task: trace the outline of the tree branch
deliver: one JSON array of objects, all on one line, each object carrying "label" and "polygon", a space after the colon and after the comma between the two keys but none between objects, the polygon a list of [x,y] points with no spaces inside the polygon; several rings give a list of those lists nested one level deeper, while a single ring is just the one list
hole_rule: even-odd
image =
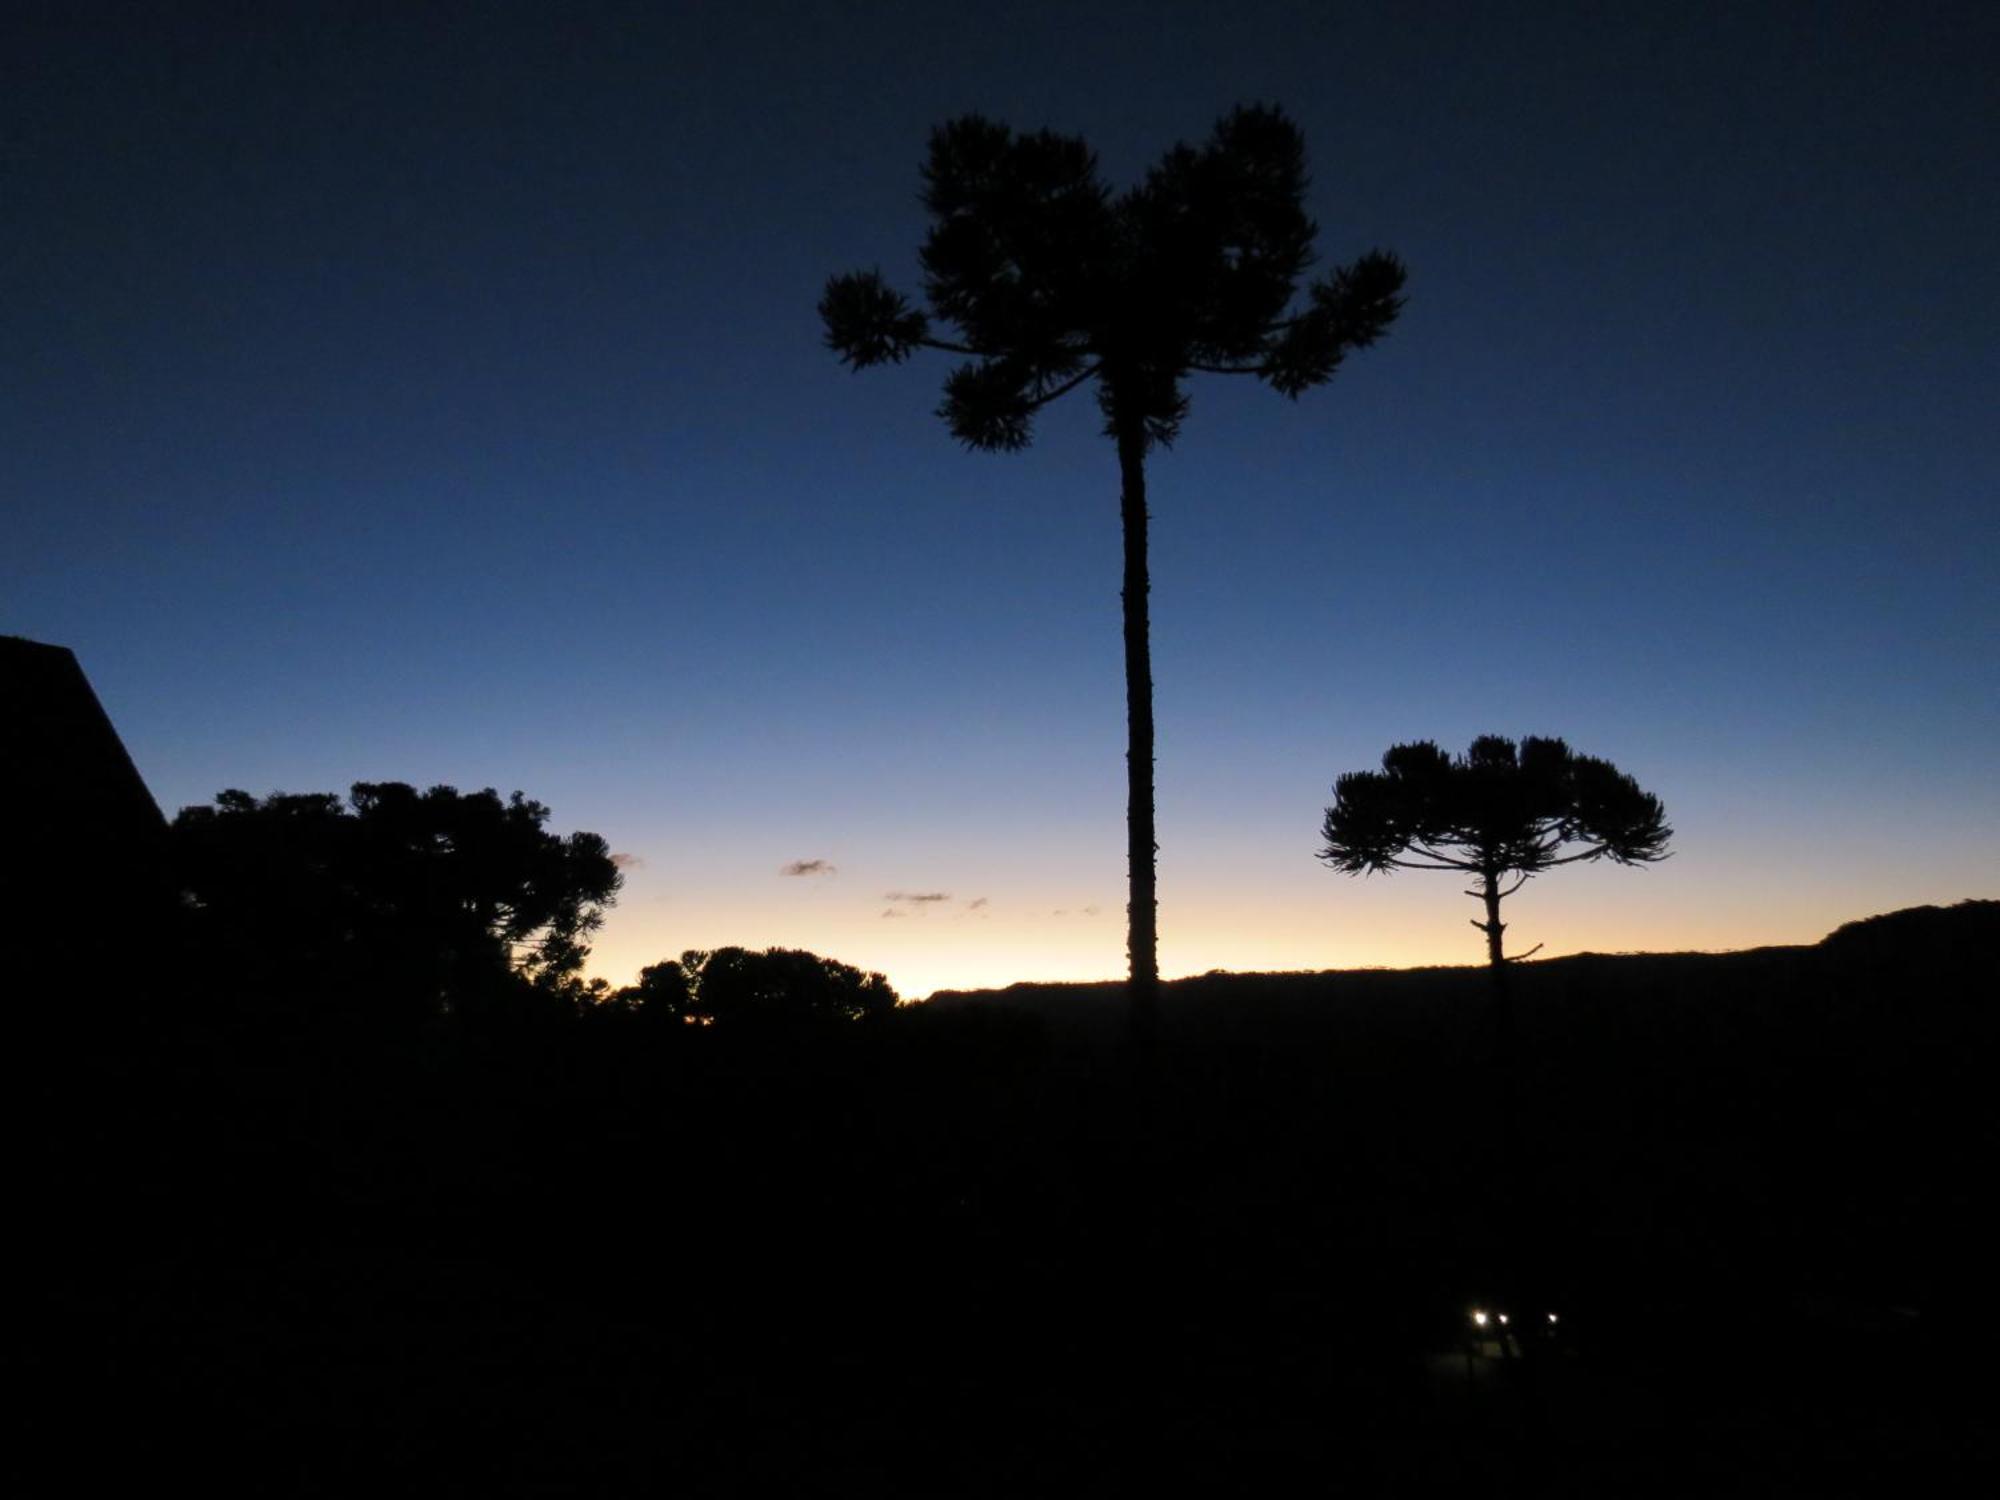
[{"label": "tree branch", "polygon": [[1191,363],[1186,367],[1195,372],[1223,375],[1259,375],[1267,373],[1270,367],[1268,364],[1228,366]]},{"label": "tree branch", "polygon": [[1052,390],[1033,399],[1029,404],[1029,410],[1037,410],[1059,398],[1094,376],[1101,367],[1101,362],[1090,366]]},{"label": "tree branch", "polygon": [[1548,861],[1549,866],[1553,866],[1595,858],[1608,852],[1608,845],[1601,845],[1570,855]]}]

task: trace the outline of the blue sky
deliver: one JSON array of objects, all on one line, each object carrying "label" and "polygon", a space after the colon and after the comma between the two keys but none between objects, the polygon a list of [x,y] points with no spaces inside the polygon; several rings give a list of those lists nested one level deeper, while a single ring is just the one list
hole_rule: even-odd
[{"label": "blue sky", "polygon": [[1343,879],[1311,858],[1331,781],[1399,740],[1550,732],[1617,762],[1667,802],[1679,852],[1659,868],[1552,873],[1512,903],[1516,934],[1553,952],[1810,941],[1842,919],[1997,890],[2000,603],[2000,215],[1995,198],[2000,15],[1983,6],[1560,7],[583,5],[11,7],[0,38],[0,175],[12,207],[0,252],[0,629],[74,647],[163,805],[380,778],[523,790],[637,858],[594,961],[613,980],[684,946],[787,943],[883,969],[903,989],[1122,972],[1123,772],[1115,461],[1087,398],[1048,412],[1024,455],[963,454],[934,417],[940,365],[847,374],[821,347],[813,306],[828,273],[870,265],[915,288],[916,169],[930,125],[966,110],[1084,135],[1120,183],[1240,100],[1281,103],[1306,134],[1325,260],[1391,247],[1411,266],[1410,305],[1390,339],[1295,405],[1262,388],[1200,382],[1183,438],[1151,465],[1163,955],[1166,971],[1476,960],[1471,907],[1443,878]]}]

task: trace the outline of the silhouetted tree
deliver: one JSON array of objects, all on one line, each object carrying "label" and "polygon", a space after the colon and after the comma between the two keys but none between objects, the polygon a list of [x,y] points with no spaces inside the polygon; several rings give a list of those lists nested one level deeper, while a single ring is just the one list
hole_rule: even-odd
[{"label": "silhouetted tree", "polygon": [[1497,968],[1510,960],[1503,950],[1499,903],[1535,875],[1559,865],[1603,859],[1630,865],[1663,859],[1670,834],[1661,803],[1607,761],[1574,754],[1562,739],[1525,738],[1520,744],[1496,735],[1477,738],[1463,757],[1452,758],[1428,741],[1397,745],[1383,755],[1381,771],[1343,774],[1335,784],[1335,804],[1324,812],[1322,860],[1344,873],[1387,873],[1396,869],[1433,869],[1476,874],[1486,917],[1471,923],[1486,935],[1489,963]]},{"label": "silhouetted tree", "polygon": [[[1095,155],[1082,140],[1045,131],[1022,135],[978,116],[965,116],[932,131],[922,197],[934,221],[921,253],[929,311],[919,310],[873,271],[834,276],[819,303],[828,345],[852,368],[900,362],[922,347],[971,356],[946,379],[940,413],[954,435],[974,449],[1009,451],[1027,446],[1035,411],[1091,380],[1118,454],[1124,539],[1123,628],[1128,715],[1128,942],[1134,1031],[1142,1041],[1150,1036],[1158,993],[1153,777],[1154,737],[1149,637],[1145,454],[1175,438],[1189,405],[1183,382],[1191,372],[1253,375],[1290,398],[1330,379],[1347,353],[1381,337],[1401,307],[1404,270],[1392,256],[1375,251],[1312,284],[1302,307],[1292,305],[1299,278],[1312,263],[1315,226],[1302,207],[1306,181],[1302,136],[1279,110],[1254,106],[1228,113],[1201,148],[1177,145],[1136,188],[1114,196],[1098,179]],[[933,320],[957,330],[953,338],[933,337]]]},{"label": "silhouetted tree", "polygon": [[635,983],[610,992],[602,1001],[605,1005],[629,1014],[649,1024],[680,1024],[690,1019],[693,996],[693,976],[705,955],[691,950],[679,960],[665,960],[642,968]]},{"label": "silhouetted tree", "polygon": [[219,794],[214,805],[183,808],[171,827],[173,861],[184,898],[192,954],[214,983],[249,996],[328,998],[412,1018],[540,994],[572,1002],[588,994],[578,975],[588,935],[598,927],[622,880],[598,834],[580,832],[561,837],[543,829],[549,809],[516,793],[505,802],[491,789],[465,795],[444,785],[420,793],[404,783],[357,783],[345,804],[334,794],[275,794],[262,800],[234,789]]},{"label": "silhouetted tree", "polygon": [[701,1022],[732,1025],[789,1025],[803,1022],[864,1020],[893,1010],[899,998],[884,976],[805,951],[773,948],[758,952],[728,946],[705,953],[691,950],[678,966],[692,981],[686,1012]]},{"label": "silhouetted tree", "polygon": [[1486,920],[1471,923],[1486,936],[1493,1001],[1493,1155],[1489,1180],[1497,1238],[1495,1278],[1511,1306],[1528,1306],[1520,1191],[1528,1178],[1519,1160],[1518,1121],[1521,1113],[1509,968],[1513,960],[1504,953],[1500,903],[1535,875],[1558,865],[1604,859],[1634,865],[1664,858],[1670,833],[1661,803],[1607,761],[1576,755],[1561,739],[1479,737],[1464,756],[1452,758],[1428,741],[1393,746],[1383,757],[1381,771],[1344,774],[1335,783],[1335,804],[1324,812],[1322,860],[1350,875],[1426,868],[1474,874],[1480,886],[1466,893],[1483,901]]}]

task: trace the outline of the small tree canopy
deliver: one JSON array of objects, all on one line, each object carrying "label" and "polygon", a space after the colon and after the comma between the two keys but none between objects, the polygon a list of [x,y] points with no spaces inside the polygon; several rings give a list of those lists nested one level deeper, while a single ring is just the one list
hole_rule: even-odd
[{"label": "small tree canopy", "polygon": [[1562,739],[1528,737],[1520,742],[1488,735],[1475,740],[1465,755],[1453,759],[1428,740],[1395,746],[1384,754],[1381,771],[1343,774],[1335,784],[1335,805],[1326,810],[1320,859],[1346,873],[1384,873],[1402,867],[1532,875],[1561,864],[1607,858],[1626,865],[1663,859],[1671,833],[1661,803],[1608,761],[1574,754]]},{"label": "small tree canopy", "polygon": [[863,1020],[893,1010],[899,999],[885,977],[810,952],[775,948],[759,951],[725,947],[710,951],[692,950],[642,970],[637,984],[614,992],[608,1001],[618,1009],[640,1017],[742,1027],[766,1027]]},{"label": "small tree canopy", "polygon": [[1607,761],[1575,754],[1561,739],[1482,736],[1460,757],[1450,757],[1429,740],[1397,745],[1383,754],[1381,771],[1340,775],[1321,829],[1325,842],[1318,857],[1344,874],[1371,874],[1403,869],[1463,871],[1479,876],[1488,917],[1473,924],[1488,935],[1490,961],[1501,964],[1499,902],[1536,874],[1562,864],[1608,859],[1627,865],[1663,860],[1671,834],[1660,801]]},{"label": "small tree canopy", "polygon": [[869,972],[807,951],[773,948],[758,952],[727,946],[706,954],[694,986],[693,1014],[720,1024],[782,1024],[803,1021],[852,1021],[866,1019],[893,1009],[899,999],[883,974]]}]

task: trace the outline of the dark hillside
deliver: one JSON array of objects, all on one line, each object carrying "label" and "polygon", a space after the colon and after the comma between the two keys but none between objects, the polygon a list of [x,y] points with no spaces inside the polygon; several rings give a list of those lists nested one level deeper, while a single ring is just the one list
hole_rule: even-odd
[{"label": "dark hillside", "polygon": [[1772,1494],[1849,1481],[1885,1493],[1979,1440],[1961,1308],[1980,1303],[1992,1255],[1982,1202],[1996,1147],[1991,1087],[1996,902],[1845,927],[1822,945],[1725,955],[1575,956],[1520,971],[1522,1115],[1512,1184],[1532,1299],[1563,1318],[1527,1384],[1467,1343],[1469,1306],[1493,1296],[1503,1243],[1485,976],[1477,970],[1201,977],[1170,986],[1158,1068],[1136,1071],[1117,1044],[1118,987],[1037,987],[938,999],[864,1023],[772,1032],[582,1020],[564,1031],[435,1033],[365,1046],[350,1029],[192,1030],[139,1061],[120,1048],[66,1061],[31,1140],[29,1430],[85,1407],[116,1423],[116,1443],[62,1457],[68,1475],[121,1464],[286,1495],[454,1488],[466,1492],[1111,1493],[1167,1479],[1261,1494],[1306,1471],[1366,1493]]},{"label": "dark hillside", "polygon": [[[1852,923],[1818,945],[1723,954],[1581,955],[1522,966],[1515,976],[1521,1043],[1518,1179],[1525,1253],[1545,1297],[1565,1306],[1607,1389],[1627,1380],[1701,1432],[1712,1426],[1771,1454],[1814,1443],[1837,1468],[1874,1443],[1969,1429],[1962,1388],[1940,1374],[1963,1358],[1953,1311],[1981,1299],[1992,1255],[1981,1186],[2000,1157],[1991,1068],[2000,1031],[2000,901],[1970,901]],[[1276,1265],[1269,1246],[1289,1242],[1330,1281],[1340,1277],[1335,1246],[1353,1259],[1375,1309],[1390,1285],[1431,1306],[1484,1294],[1498,1248],[1489,976],[1470,968],[1396,972],[1206,975],[1166,987],[1162,1137],[1175,1143],[1174,1183],[1197,1235],[1217,1235],[1219,1260]],[[1034,1016],[1078,1055],[1115,1055],[1122,997],[1117,986],[1019,986],[991,994],[934,996],[933,1007]],[[1698,1470],[1661,1470],[1657,1492],[1615,1469],[1623,1418],[1599,1412],[1604,1446],[1580,1446],[1575,1464],[1624,1492],[1699,1493]],[[1904,1355],[1916,1347],[1935,1385],[1910,1386]],[[1768,1381],[1798,1380],[1780,1417]],[[1322,1281],[1322,1308],[1340,1300]]]},{"label": "dark hillside", "polygon": [[[1907,1301],[1971,1275],[1974,1243],[1947,1221],[1972,1209],[1966,1184],[1996,1158],[1990,1072],[2000,1029],[2000,901],[1912,909],[1845,925],[1818,945],[1719,954],[1581,955],[1521,965],[1514,978],[1520,1030],[1524,1144],[1539,1216],[1552,1243],[1618,1244],[1643,1257],[1684,1250],[1762,1277],[1868,1284],[1873,1295]],[[1478,1154],[1491,1048],[1489,976],[1473,968],[1200,976],[1166,986],[1163,1020],[1176,1104],[1226,1116],[1197,1128],[1210,1135],[1244,1123],[1237,1093],[1253,1080],[1260,1113],[1286,1113],[1305,1138],[1270,1142],[1285,1153],[1334,1151],[1346,1172],[1403,1158],[1425,1193],[1454,1177],[1454,1162]],[[1123,1018],[1120,986],[1016,986],[998,992],[933,996],[929,1008],[1030,1016],[1084,1054],[1115,1045]],[[1334,1119],[1345,1119],[1345,1144],[1333,1145]]]}]

